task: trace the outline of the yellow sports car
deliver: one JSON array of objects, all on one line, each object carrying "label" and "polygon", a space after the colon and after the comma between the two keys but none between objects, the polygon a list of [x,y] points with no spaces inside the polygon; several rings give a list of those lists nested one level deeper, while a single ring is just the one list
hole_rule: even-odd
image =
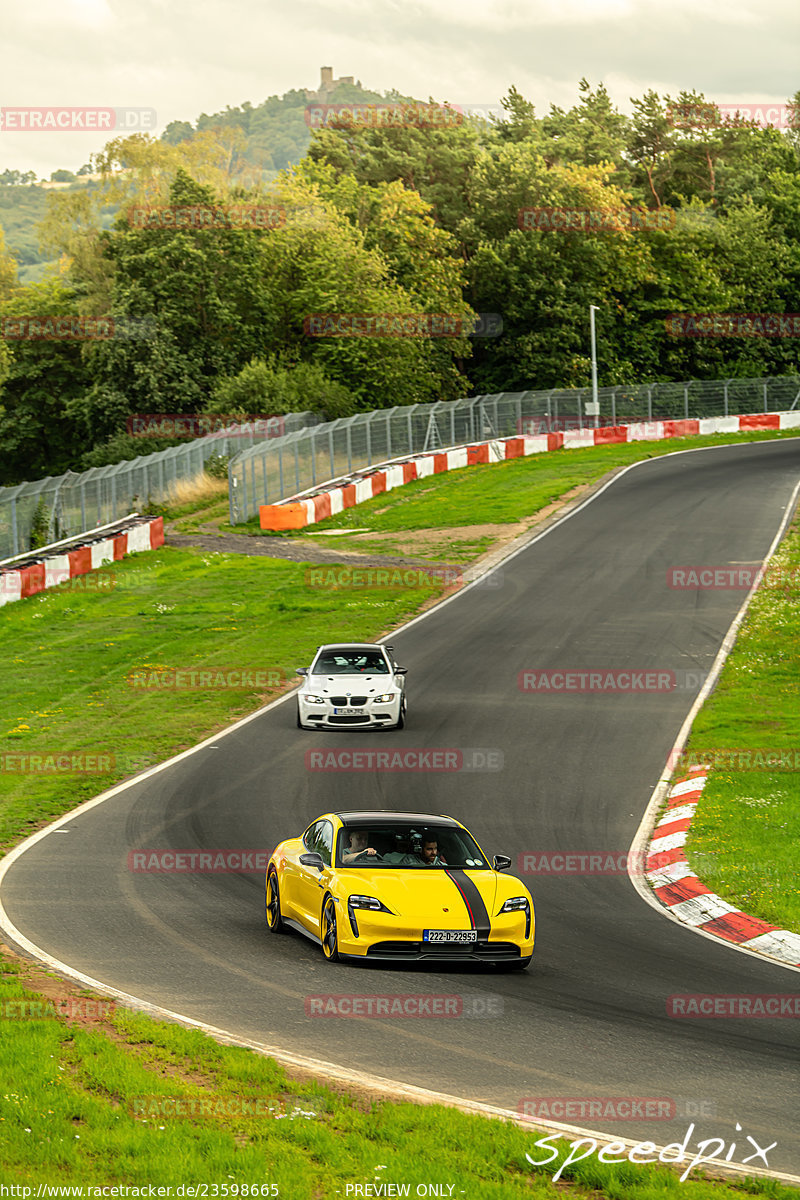
[{"label": "yellow sports car", "polygon": [[401,812],[349,811],[327,814],[312,822],[301,836],[280,843],[271,856],[266,875],[266,923],[273,933],[293,929],[320,945],[327,960],[425,961],[480,962],[520,969],[530,964],[534,943],[534,912],[531,894],[519,880],[499,873],[511,865],[509,857],[496,855],[491,864],[466,828],[451,817]]}]

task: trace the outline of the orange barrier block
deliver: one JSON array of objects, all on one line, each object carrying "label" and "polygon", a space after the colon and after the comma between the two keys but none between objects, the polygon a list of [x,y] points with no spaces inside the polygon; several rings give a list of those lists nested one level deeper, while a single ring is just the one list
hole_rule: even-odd
[{"label": "orange barrier block", "polygon": [[627,443],[627,428],[624,426],[611,426],[609,427],[599,427],[594,430],[594,436],[595,444],[599,445],[604,444]]},{"label": "orange barrier block", "polygon": [[489,464],[489,446],[487,442],[479,445],[468,446],[468,453],[467,457],[468,465],[473,465],[485,463]]},{"label": "orange barrier block", "polygon": [[547,433],[548,445],[548,451],[552,451],[563,447],[564,441],[564,436],[563,432]]},{"label": "orange barrier block", "polygon": [[434,461],[434,474],[440,473],[444,473],[448,471],[448,455],[445,453],[439,453],[433,455]]},{"label": "orange barrier block", "polygon": [[372,489],[372,493],[373,497],[386,492],[386,473],[381,471],[376,473],[371,477]]},{"label": "orange barrier block", "polygon": [[780,413],[753,414],[743,415],[739,417],[740,430],[780,429]]},{"label": "orange barrier block", "polygon": [[520,437],[507,439],[505,443],[505,455],[506,459],[519,457],[524,455],[524,439]]},{"label": "orange barrier block", "polygon": [[356,488],[355,484],[349,484],[343,486],[341,490],[342,492],[343,508],[349,508],[356,505]]},{"label": "orange barrier block", "polygon": [[[122,533],[114,536],[114,561],[122,560],[127,554],[127,533]],[[162,523],[162,542],[163,540],[163,520],[161,517]]]},{"label": "orange barrier block", "polygon": [[[158,548],[164,544],[163,516],[159,516],[150,522],[150,543],[152,549]],[[116,543],[115,545],[115,559],[116,557]]]},{"label": "orange barrier block", "polygon": [[331,516],[331,500],[330,493],[324,493],[313,498],[315,513],[315,521],[318,522]]},{"label": "orange barrier block", "polygon": [[70,578],[87,573],[92,570],[91,554],[91,550],[89,546],[76,549],[68,552],[70,568]]},{"label": "orange barrier block", "polygon": [[41,562],[22,568],[19,572],[21,587],[21,598],[25,598],[41,591],[45,589],[45,563]]},{"label": "orange barrier block", "polygon": [[407,462],[402,464],[403,472],[403,483],[405,484],[417,479],[417,466],[416,462]]},{"label": "orange barrier block", "polygon": [[281,530],[301,528],[308,524],[306,509],[304,504],[298,503],[279,505],[261,505],[259,511],[261,528],[271,530]]},{"label": "orange barrier block", "polygon": [[682,420],[664,420],[664,437],[667,438],[695,435],[699,433],[699,420],[695,419],[686,419]]}]

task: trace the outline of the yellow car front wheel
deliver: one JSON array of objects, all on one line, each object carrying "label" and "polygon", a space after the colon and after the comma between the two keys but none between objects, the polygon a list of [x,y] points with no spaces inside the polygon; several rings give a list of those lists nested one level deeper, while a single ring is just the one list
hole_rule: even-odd
[{"label": "yellow car front wheel", "polygon": [[269,871],[266,882],[266,922],[269,929],[275,933],[284,932],[286,928],[281,917],[279,888],[277,874],[274,868]]},{"label": "yellow car front wheel", "polygon": [[339,959],[336,908],[332,895],[327,895],[323,904],[321,919],[321,940],[323,953],[328,960],[334,962]]}]

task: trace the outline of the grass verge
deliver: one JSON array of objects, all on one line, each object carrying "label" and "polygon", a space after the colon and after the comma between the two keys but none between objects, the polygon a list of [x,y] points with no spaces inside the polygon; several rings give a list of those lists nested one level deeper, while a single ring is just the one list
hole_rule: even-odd
[{"label": "grass verge", "polygon": [[[611,1136],[595,1143],[595,1151],[566,1167],[555,1185],[551,1180],[571,1151],[567,1140],[536,1146],[541,1134],[520,1126],[444,1107],[393,1102],[340,1091],[308,1079],[290,1079],[276,1062],[244,1049],[219,1045],[200,1032],[157,1021],[87,997],[67,999],[62,985],[31,977],[36,969],[5,961],[0,979],[0,1010],[14,1034],[0,1039],[0,1062],[5,1092],[2,1102],[2,1178],[4,1185],[30,1186],[35,1197],[38,1184],[96,1187],[123,1184],[131,1189],[172,1188],[174,1197],[180,1185],[207,1184],[207,1196],[278,1196],[293,1200],[333,1200],[338,1197],[405,1193],[376,1190],[378,1185],[405,1185],[408,1195],[503,1198],[605,1195],[616,1200],[734,1200],[749,1195],[792,1200],[798,1193],[771,1180],[742,1179],[730,1184],[708,1180],[696,1169],[682,1183],[676,1170],[659,1164],[601,1163],[596,1153],[612,1142]],[[685,1171],[697,1150],[690,1134],[680,1171]],[[664,1137],[680,1141],[687,1131],[682,1125]],[[586,1144],[573,1152],[574,1159],[590,1147]]]},{"label": "grass verge", "polygon": [[796,520],[778,549],[752,602],[716,688],[695,719],[684,762],[709,762],[709,777],[694,817],[685,851],[692,868],[709,888],[746,912],[783,928],[800,932],[800,879],[796,849],[800,843],[800,524]]}]

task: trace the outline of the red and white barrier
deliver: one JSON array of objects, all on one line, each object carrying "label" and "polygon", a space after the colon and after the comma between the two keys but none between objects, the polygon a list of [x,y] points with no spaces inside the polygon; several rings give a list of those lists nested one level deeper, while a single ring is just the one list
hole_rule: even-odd
[{"label": "red and white barrier", "polygon": [[[0,567],[0,606],[35,594],[96,570],[103,565],[117,561],[129,554],[159,548],[164,542],[163,517],[142,517],[121,532],[116,532],[100,539],[70,545],[68,549],[51,553],[45,548],[41,559],[16,566]],[[91,538],[90,532],[84,536]]]},{"label": "red and white barrier", "polygon": [[684,851],[690,826],[707,779],[706,768],[699,768],[673,786],[669,794],[667,810],[655,827],[646,853],[645,876],[653,886],[656,897],[682,922],[690,926],[792,965],[800,966],[800,934],[781,929],[765,921],[747,915],[711,891],[692,871]]},{"label": "red and white barrier", "polygon": [[556,450],[641,441],[652,441],[706,434],[796,428],[800,428],[800,412],[783,412],[696,419],[661,420],[533,435],[526,435],[461,446],[443,452],[413,456],[369,473],[351,483],[333,487],[303,498],[260,507],[260,524],[262,529],[281,530],[303,528],[413,480],[479,463],[490,463]]}]

